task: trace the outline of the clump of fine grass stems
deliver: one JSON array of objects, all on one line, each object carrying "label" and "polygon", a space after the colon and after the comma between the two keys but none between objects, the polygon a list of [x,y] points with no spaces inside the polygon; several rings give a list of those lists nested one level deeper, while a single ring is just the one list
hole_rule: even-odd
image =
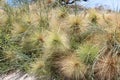
[{"label": "clump of fine grass stems", "polygon": [[[119,80],[120,70],[119,59],[120,61],[119,38],[119,22],[115,20],[115,16],[112,15],[115,14],[119,17],[119,14],[114,13],[106,14],[105,12],[103,17],[103,11],[102,13],[98,10],[94,9],[86,11],[78,11],[77,5],[72,9],[66,5],[65,6],[60,4],[59,1],[49,0],[39,0],[32,3],[23,5],[18,7],[12,7],[6,4],[2,4],[3,9],[0,9],[0,65],[0,74],[4,74],[8,73],[12,71],[20,70],[26,73],[31,74],[37,77],[46,76],[43,78],[38,78],[41,80],[47,79],[56,80],[97,80],[95,79],[102,80]],[[109,20],[105,20],[109,18],[115,22],[113,23]],[[117,27],[118,31],[114,31]]]}]

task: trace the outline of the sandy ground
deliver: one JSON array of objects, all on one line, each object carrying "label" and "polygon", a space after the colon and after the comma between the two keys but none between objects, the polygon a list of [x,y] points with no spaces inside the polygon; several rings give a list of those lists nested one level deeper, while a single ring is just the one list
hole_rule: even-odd
[{"label": "sandy ground", "polygon": [[16,71],[16,72],[6,75],[4,75],[0,76],[0,80],[35,80],[37,79],[33,76],[26,74],[21,73],[20,71]]},{"label": "sandy ground", "polygon": [[[42,76],[36,77],[36,76],[24,73],[18,70],[18,71],[7,74],[3,75],[0,75],[0,80],[51,80],[49,76],[43,75],[45,76],[40,75]],[[54,80],[56,79],[51,79]]]}]

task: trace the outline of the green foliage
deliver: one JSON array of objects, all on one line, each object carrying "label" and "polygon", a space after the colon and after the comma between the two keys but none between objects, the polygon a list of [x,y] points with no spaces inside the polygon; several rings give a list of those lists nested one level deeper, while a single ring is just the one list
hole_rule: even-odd
[{"label": "green foliage", "polygon": [[97,48],[99,47],[89,44],[82,44],[84,45],[81,44],[79,48],[76,50],[80,59],[86,64],[88,65],[88,64],[92,65],[97,55],[99,49]]}]

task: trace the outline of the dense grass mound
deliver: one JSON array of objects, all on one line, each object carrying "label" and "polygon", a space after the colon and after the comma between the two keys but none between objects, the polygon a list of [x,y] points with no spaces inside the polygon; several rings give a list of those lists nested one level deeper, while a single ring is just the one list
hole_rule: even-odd
[{"label": "dense grass mound", "polygon": [[19,71],[23,74],[34,76],[34,79],[43,80],[119,80],[120,78],[120,30],[120,22],[119,24],[120,14],[118,13],[106,11],[102,11],[98,9],[90,9],[86,10],[86,9],[79,10],[78,6],[61,5],[59,0],[39,0],[35,2],[30,4],[26,4],[20,7],[12,7],[4,3],[4,1],[0,0],[0,14],[0,74],[2,75],[7,74],[11,74],[17,71]]}]

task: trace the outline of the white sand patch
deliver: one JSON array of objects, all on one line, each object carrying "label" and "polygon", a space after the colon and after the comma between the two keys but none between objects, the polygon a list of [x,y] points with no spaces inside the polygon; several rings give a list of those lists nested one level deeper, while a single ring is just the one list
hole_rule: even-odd
[{"label": "white sand patch", "polygon": [[0,76],[0,80],[35,80],[37,79],[33,76],[28,74],[24,74],[21,72],[20,71],[16,71],[16,72],[6,75],[4,75]]}]

